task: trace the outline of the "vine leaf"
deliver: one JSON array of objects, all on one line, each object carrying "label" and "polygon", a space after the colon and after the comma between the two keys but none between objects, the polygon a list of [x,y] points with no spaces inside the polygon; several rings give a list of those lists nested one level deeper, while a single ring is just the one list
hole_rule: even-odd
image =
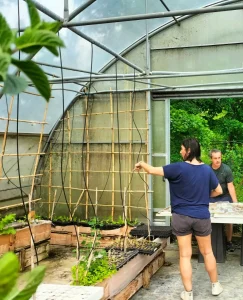
[{"label": "vine leaf", "polygon": [[51,91],[49,83],[47,77],[40,67],[37,65],[32,61],[20,61],[12,58],[12,64],[16,66],[32,81],[36,88],[43,97],[48,101],[49,101],[51,95]]},{"label": "vine leaf", "polygon": [[13,37],[12,31],[8,25],[5,18],[3,17],[1,13],[0,14],[0,44],[3,51],[7,51],[9,48],[12,41]]},{"label": "vine leaf", "polygon": [[63,42],[54,32],[46,30],[41,30],[33,29],[27,28],[29,29],[26,29],[22,36],[18,37],[15,41],[17,48],[22,51],[28,53],[32,53],[38,50],[40,46],[45,47],[55,55],[58,56],[58,51],[55,47],[64,47],[64,43]]},{"label": "vine leaf", "polygon": [[26,81],[23,77],[19,77],[15,75],[11,75],[7,74],[6,79],[4,83],[3,93],[10,94],[15,95],[13,94],[18,94],[25,90],[28,85]]},{"label": "vine leaf", "polygon": [[1,275],[0,280],[0,295],[1,299],[3,299],[2,297],[6,295],[11,291],[13,286],[16,284],[18,276],[19,265],[18,261],[17,256],[12,253],[13,252],[7,252],[0,260],[0,271]]},{"label": "vine leaf", "polygon": [[32,29],[34,27],[40,23],[41,23],[41,22],[38,12],[37,8],[35,6],[32,1],[28,0],[26,0],[28,7],[28,8],[31,24]]},{"label": "vine leaf", "polygon": [[11,58],[10,54],[2,52],[0,47],[0,81],[4,81],[6,79],[8,68],[10,64],[11,60]]}]

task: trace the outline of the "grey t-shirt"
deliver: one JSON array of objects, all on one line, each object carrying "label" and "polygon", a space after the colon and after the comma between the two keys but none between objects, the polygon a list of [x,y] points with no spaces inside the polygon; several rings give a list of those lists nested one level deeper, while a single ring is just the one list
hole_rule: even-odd
[{"label": "grey t-shirt", "polygon": [[[217,177],[222,188],[223,192],[223,194],[219,196],[215,197],[215,199],[220,198],[227,196],[229,196],[229,193],[227,185],[228,183],[233,182],[233,175],[231,170],[229,166],[223,163],[222,162],[220,168],[215,170],[212,168],[212,169]],[[212,165],[210,166],[212,167]]]}]

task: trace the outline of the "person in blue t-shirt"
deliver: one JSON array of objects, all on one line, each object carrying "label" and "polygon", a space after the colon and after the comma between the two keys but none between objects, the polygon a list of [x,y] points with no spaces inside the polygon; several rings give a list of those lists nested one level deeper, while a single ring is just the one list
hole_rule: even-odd
[{"label": "person in blue t-shirt", "polygon": [[215,174],[210,167],[202,162],[200,158],[201,154],[200,145],[198,141],[194,138],[184,139],[181,145],[180,153],[183,159],[183,162],[172,163],[163,167],[154,167],[142,161],[135,164],[135,170],[138,171],[142,169],[149,174],[163,176],[169,181],[171,201],[172,217],[172,232],[176,235],[178,242],[180,257],[180,271],[183,284],[185,289],[181,294],[181,299],[188,300],[193,300],[192,281],[192,268],[191,264],[192,246],[191,244],[192,234],[196,237],[200,251],[204,257],[205,267],[209,275],[212,285],[212,295],[218,295],[224,290],[218,280],[217,267],[211,244],[211,223],[209,209],[209,205],[210,197],[214,197],[222,194],[222,189]]}]

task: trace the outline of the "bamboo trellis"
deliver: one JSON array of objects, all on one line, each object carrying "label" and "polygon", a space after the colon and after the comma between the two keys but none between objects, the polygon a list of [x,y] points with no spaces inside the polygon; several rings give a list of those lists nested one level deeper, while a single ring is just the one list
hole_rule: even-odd
[{"label": "bamboo trellis", "polygon": [[[15,185],[11,180],[21,179],[19,180],[26,179],[31,179],[30,192],[29,190],[28,201],[24,202],[25,205],[29,204],[31,208],[31,203],[40,202],[41,198],[33,198],[35,183],[35,179],[44,175],[40,173],[37,173],[37,169],[39,161],[40,156],[46,154],[41,151],[42,146],[42,142],[44,131],[44,127],[46,123],[46,118],[48,106],[47,103],[44,112],[43,121],[37,121],[39,120],[33,121],[28,120],[16,119],[11,117],[14,102],[14,98],[12,95],[10,102],[9,109],[8,107],[7,117],[0,117],[0,120],[7,120],[3,138],[2,146],[2,150],[0,156],[0,183],[7,181]],[[38,144],[37,148],[37,152],[31,153],[6,153],[7,139],[8,135],[8,131],[10,122],[17,122],[24,123],[32,125],[37,124],[41,125],[40,135]],[[8,177],[7,173],[3,175],[3,170],[5,173],[3,166],[3,161],[4,157],[15,157],[17,156],[21,158],[26,157],[34,157],[35,159],[33,168],[31,169],[31,173],[24,175],[20,175],[20,171],[18,176],[9,175]],[[0,206],[0,210],[3,210],[15,208],[23,206],[22,200],[20,203],[11,204]]]},{"label": "bamboo trellis", "polygon": [[[50,146],[49,152],[44,155],[49,155],[49,168],[40,172],[45,176],[49,176],[48,183],[40,186],[47,189],[48,193],[47,202],[44,198],[42,203],[48,203],[49,211],[52,206],[52,189],[60,190],[63,189],[69,191],[69,204],[72,209],[71,218],[77,211],[78,207],[84,208],[84,216],[87,220],[90,216],[89,208],[95,205],[95,210],[99,207],[110,208],[111,218],[114,220],[117,208],[123,208],[117,202],[116,198],[119,193],[124,193],[124,188],[126,188],[126,198],[127,216],[130,220],[135,216],[132,212],[138,208],[132,201],[134,197],[140,198],[142,194],[144,207],[140,205],[139,208],[144,210],[148,218],[148,199],[147,195],[153,191],[147,190],[147,185],[141,181],[140,187],[132,188],[134,176],[133,168],[136,156],[141,155],[140,157],[148,157],[148,132],[149,132],[147,115],[148,111],[145,97],[143,102],[140,102],[139,106],[135,105],[134,97],[133,93],[128,94],[123,100],[127,109],[120,109],[117,114],[126,114],[127,121],[121,126],[115,126],[114,117],[117,113],[114,109],[114,92],[110,91],[105,98],[106,104],[109,104],[111,110],[106,110],[97,112],[90,108],[89,100],[87,96],[80,100],[85,113],[75,114],[74,108],[71,116],[69,109],[60,121],[61,122],[65,121],[64,128],[56,128],[53,132],[54,135],[52,141],[57,137],[55,143]],[[64,155],[67,162],[67,167],[65,171],[70,176],[64,187],[60,184],[54,184],[53,178],[58,178],[61,171],[57,164],[53,170],[53,163],[60,155]],[[99,157],[107,157],[111,157],[107,161],[106,168],[100,169],[90,167],[94,165],[93,158],[99,162]],[[116,147],[120,141],[116,142],[116,135],[118,130],[124,131],[123,137],[128,136],[127,141],[122,140],[124,147],[120,152]],[[62,152],[56,148],[62,143],[58,138],[59,130],[64,130],[67,134],[62,142],[66,143],[68,148]],[[118,155],[122,155],[128,162],[126,169],[118,170],[116,166]],[[111,134],[107,141],[107,133],[104,143],[94,139],[93,134],[100,138],[104,132],[110,130]],[[107,175],[110,184],[108,189],[99,184],[99,180],[103,175],[103,182]],[[122,183],[129,186],[124,186],[120,192],[117,182],[118,176],[125,176]],[[71,120],[81,120],[82,117],[85,127],[75,126]],[[95,150],[96,145],[105,144],[110,145],[110,149]],[[136,130],[142,132],[142,141],[134,140]],[[74,163],[77,158],[85,161],[81,168]],[[136,113],[136,118],[144,120],[137,126],[134,125],[134,114]],[[105,193],[104,200],[109,195],[110,199],[110,203],[103,203],[101,197]],[[100,126],[97,126],[97,121],[91,122],[91,118],[99,117]],[[78,132],[82,138],[83,142],[78,142],[77,137]],[[107,125],[107,117],[110,116],[109,126],[104,126],[104,121]],[[91,176],[97,178],[97,182],[92,183]],[[147,183],[147,177],[144,172],[139,172],[144,176],[144,179]],[[74,184],[76,178],[79,178],[80,184]],[[60,201],[57,203],[63,206],[66,202]],[[71,139],[72,133],[75,133],[76,138]],[[141,144],[142,146],[139,152],[137,147]],[[90,203],[90,197],[93,198],[93,203]],[[94,99],[92,106],[97,104]],[[109,160],[111,165],[109,169]],[[102,110],[102,106],[98,107]],[[84,195],[84,203],[82,200]]]}]

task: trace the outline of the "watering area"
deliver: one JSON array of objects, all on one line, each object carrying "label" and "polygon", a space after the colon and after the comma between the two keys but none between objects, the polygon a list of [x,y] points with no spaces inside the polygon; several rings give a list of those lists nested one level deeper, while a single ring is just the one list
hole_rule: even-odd
[{"label": "watering area", "polygon": [[[211,291],[211,285],[206,270],[205,272],[204,263],[199,263],[198,260],[197,247],[193,246],[192,266],[193,270],[193,291],[195,300],[202,300],[206,299],[208,300],[215,299],[224,300],[228,299],[243,300],[243,266],[240,266],[240,250],[238,245],[234,252],[228,252],[225,263],[217,263],[219,278],[224,290],[220,296],[212,296]],[[149,289],[142,288],[130,299],[135,300],[171,300],[180,299],[180,294],[183,289],[179,271],[179,253],[177,243],[172,243],[165,248],[165,263],[151,279]]]}]

